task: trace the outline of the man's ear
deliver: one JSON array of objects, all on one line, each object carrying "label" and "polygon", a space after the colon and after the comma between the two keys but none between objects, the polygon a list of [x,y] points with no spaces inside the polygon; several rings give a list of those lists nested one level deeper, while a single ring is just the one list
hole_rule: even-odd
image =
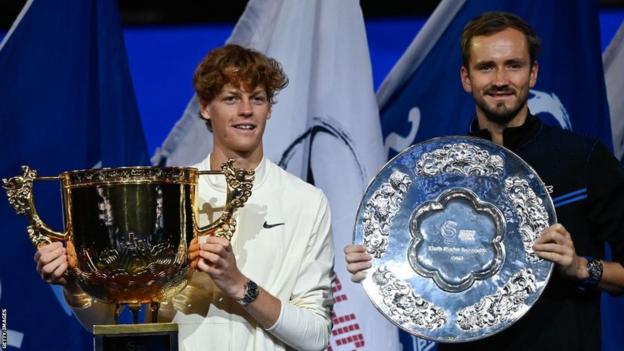
[{"label": "man's ear", "polygon": [[202,118],[206,120],[210,120],[210,115],[208,109],[209,111],[208,105],[206,105],[200,104],[200,114]]},{"label": "man's ear", "polygon": [[531,67],[529,85],[529,87],[532,88],[536,85],[537,81],[538,73],[539,69],[539,65],[537,61],[534,61]]},{"label": "man's ear", "polygon": [[472,92],[471,80],[470,79],[469,72],[465,65],[462,65],[460,69],[460,79],[465,92],[470,93]]}]

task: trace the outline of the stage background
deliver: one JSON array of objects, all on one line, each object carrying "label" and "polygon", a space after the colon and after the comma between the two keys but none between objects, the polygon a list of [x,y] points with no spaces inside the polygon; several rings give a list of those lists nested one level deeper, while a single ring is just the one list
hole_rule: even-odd
[{"label": "stage background", "polygon": [[[184,110],[192,93],[191,76],[195,65],[210,48],[222,45],[232,32],[235,22],[204,25],[181,25],[161,27],[157,26],[142,27],[136,26],[126,26],[123,31],[126,44],[131,75],[146,140],[148,153],[152,154],[165,138]],[[374,84],[377,88],[425,22],[426,16],[417,18],[365,19],[372,65]],[[601,43],[602,50],[606,47],[624,19],[624,11],[607,10],[600,13]],[[14,277],[20,276],[23,269],[24,274],[32,275],[33,266],[21,264],[10,268],[15,272]],[[7,295],[2,298],[2,285],[0,285],[0,304],[1,308],[7,308],[9,317],[20,313],[7,304]],[[12,254],[29,256],[24,261],[29,261],[32,254],[29,247],[22,247],[24,252]],[[45,322],[46,309],[37,312]],[[7,33],[0,30],[0,40]],[[32,337],[36,337],[33,321]],[[3,121],[0,128],[7,128]],[[66,350],[66,347],[50,349]],[[4,278],[0,275],[0,284]],[[47,132],[57,132],[51,129]]]},{"label": "stage background", "polygon": [[[175,123],[180,117],[193,93],[191,77],[195,66],[210,49],[223,44],[234,28],[235,22],[200,25],[154,26],[125,26],[124,33],[131,73],[149,153],[153,154],[156,148],[160,146]],[[390,70],[414,38],[427,19],[426,17],[408,18],[369,19],[365,17],[366,29],[373,73],[374,86],[376,90]],[[601,43],[602,51],[608,45],[624,18],[624,10],[601,10],[600,15]],[[7,31],[0,30],[0,41]]]}]

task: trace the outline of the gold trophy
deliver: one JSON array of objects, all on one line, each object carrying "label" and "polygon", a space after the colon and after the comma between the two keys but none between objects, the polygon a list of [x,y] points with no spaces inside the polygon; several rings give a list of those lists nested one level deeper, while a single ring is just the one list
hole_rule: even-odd
[{"label": "gold trophy", "polygon": [[[28,235],[35,247],[57,241],[65,241],[68,258],[68,276],[85,292],[84,307],[90,306],[93,297],[102,302],[115,304],[115,322],[117,324],[122,305],[128,305],[133,314],[134,322],[138,323],[141,304],[150,304],[152,324],[156,322],[159,304],[180,292],[187,284],[193,272],[188,256],[188,249],[193,239],[200,236],[213,235],[230,239],[236,228],[235,211],[244,205],[251,194],[254,172],[235,168],[233,159],[222,165],[221,171],[199,171],[194,168],[170,167],[133,167],[109,168],[69,171],[53,177],[38,177],[35,170],[22,165],[23,175],[2,180],[10,203],[18,214],[24,214],[29,220]],[[36,212],[33,194],[34,180],[61,180],[64,205],[65,232],[57,232],[47,226]],[[218,219],[204,227],[198,225],[196,190],[199,175],[225,175],[227,186],[225,206]]]}]

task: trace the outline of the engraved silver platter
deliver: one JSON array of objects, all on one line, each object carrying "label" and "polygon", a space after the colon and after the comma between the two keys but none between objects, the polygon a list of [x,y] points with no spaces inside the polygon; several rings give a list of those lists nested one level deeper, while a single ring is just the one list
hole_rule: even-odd
[{"label": "engraved silver platter", "polygon": [[369,185],[358,210],[354,232],[354,243],[363,244],[373,257],[372,266],[362,284],[371,301],[384,316],[404,330],[416,336],[444,343],[464,342],[481,339],[506,329],[523,316],[539,298],[551,275],[553,264],[536,256],[531,247],[542,230],[557,222],[554,206],[545,186],[533,169],[511,151],[482,139],[464,136],[450,136],[431,139],[412,146],[399,154],[386,164]]}]

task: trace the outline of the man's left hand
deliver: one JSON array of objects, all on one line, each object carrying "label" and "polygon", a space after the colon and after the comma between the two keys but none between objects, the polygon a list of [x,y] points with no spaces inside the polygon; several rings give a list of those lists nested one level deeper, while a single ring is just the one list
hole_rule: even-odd
[{"label": "man's left hand", "polygon": [[557,223],[547,228],[541,232],[540,236],[533,245],[533,249],[538,256],[556,263],[563,274],[571,279],[580,280],[586,278],[588,274],[586,269],[582,269],[586,264],[585,259],[580,257],[576,253],[575,248],[570,234],[563,225]]},{"label": "man's left hand", "polygon": [[231,297],[237,299],[243,298],[247,279],[238,269],[235,256],[232,250],[231,244],[227,239],[213,236],[201,237],[198,243],[194,243],[199,250],[190,250],[190,258],[192,262],[196,258],[200,258],[196,263],[197,269],[210,275],[215,284],[222,292]]}]

